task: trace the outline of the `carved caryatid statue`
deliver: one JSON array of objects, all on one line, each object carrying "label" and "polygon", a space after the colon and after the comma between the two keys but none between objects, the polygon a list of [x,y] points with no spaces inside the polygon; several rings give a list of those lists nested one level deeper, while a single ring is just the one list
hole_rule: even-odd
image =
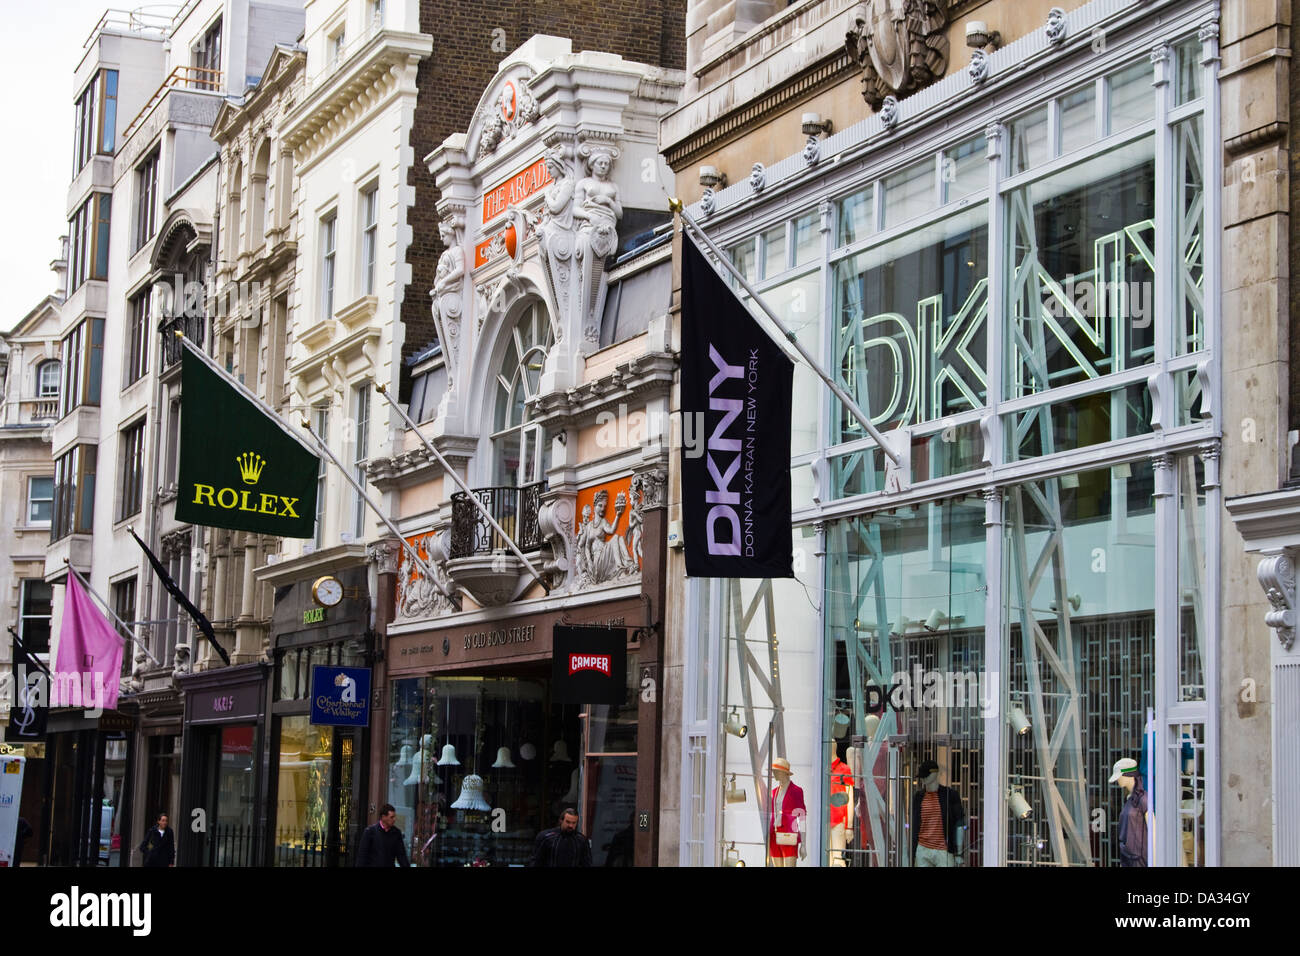
[{"label": "carved caryatid statue", "polygon": [[611,179],[612,166],[618,151],[612,146],[584,144],[579,151],[586,164],[589,174],[577,184],[574,191],[573,216],[578,225],[577,254],[579,258],[583,338],[594,345],[599,335],[599,317],[597,313],[603,284],[605,261],[616,249],[618,244],[617,225],[623,214],[618,187]]},{"label": "carved caryatid statue", "polygon": [[576,273],[574,259],[577,236],[574,221],[574,196],[576,183],[569,163],[570,152],[567,145],[561,144],[546,150],[544,160],[551,182],[544,191],[542,215],[536,226],[547,281],[561,316],[568,314],[575,299],[574,289]]},{"label": "carved caryatid statue", "polygon": [[946,31],[949,0],[867,0],[853,10],[853,28],[846,33],[846,48],[862,71],[863,97],[872,108],[878,111],[887,96],[902,96],[931,84],[943,76],[947,68],[949,48]]},{"label": "carved caryatid statue", "polygon": [[459,240],[460,222],[454,217],[442,219],[438,229],[446,250],[440,256],[435,275],[432,310],[445,358],[449,391],[457,368],[456,361],[460,344],[460,329],[463,310],[463,281],[466,273],[464,251]]}]

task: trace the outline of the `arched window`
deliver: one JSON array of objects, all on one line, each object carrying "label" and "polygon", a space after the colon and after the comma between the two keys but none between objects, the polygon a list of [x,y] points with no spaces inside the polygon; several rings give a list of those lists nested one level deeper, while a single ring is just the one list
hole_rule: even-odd
[{"label": "arched window", "polygon": [[250,217],[250,236],[249,249],[256,249],[264,242],[267,225],[267,210],[266,206],[270,158],[270,140],[264,140],[257,153],[251,178],[253,208]]},{"label": "arched window", "polygon": [[497,376],[492,448],[495,486],[522,487],[542,480],[549,462],[549,448],[542,426],[528,421],[525,404],[537,395],[546,354],[553,343],[551,325],[543,306],[535,302],[527,308],[512,331]]},{"label": "arched window", "polygon": [[38,397],[44,399],[57,399],[60,391],[60,378],[61,366],[58,360],[48,360],[39,365],[37,372]]}]

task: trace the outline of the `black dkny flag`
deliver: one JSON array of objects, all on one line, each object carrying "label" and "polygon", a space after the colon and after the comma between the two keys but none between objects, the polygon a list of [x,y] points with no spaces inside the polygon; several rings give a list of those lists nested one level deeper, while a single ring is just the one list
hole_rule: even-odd
[{"label": "black dkny flag", "polygon": [[311,538],[314,534],[317,481],[320,459],[287,433],[260,407],[187,347],[182,352],[182,381],[178,492],[175,515],[177,520],[205,526],[295,538]]},{"label": "black dkny flag", "polygon": [[765,333],[688,236],[683,240],[681,364],[681,406],[684,420],[682,453],[685,556],[687,576],[729,578],[793,577],[790,462],[793,364],[783,350]]}]

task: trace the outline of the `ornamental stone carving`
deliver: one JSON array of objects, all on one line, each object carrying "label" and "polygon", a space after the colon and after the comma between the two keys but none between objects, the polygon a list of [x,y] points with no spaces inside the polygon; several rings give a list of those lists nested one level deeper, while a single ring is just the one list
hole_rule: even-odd
[{"label": "ornamental stone carving", "polygon": [[968,73],[973,83],[982,84],[989,76],[989,63],[988,56],[985,51],[977,49],[972,51],[971,58],[968,68]]},{"label": "ornamental stone carving", "polygon": [[480,137],[479,150],[480,157],[494,152],[500,144],[513,136],[526,125],[537,122],[541,115],[539,105],[529,89],[527,78],[518,78],[507,82],[491,107],[491,117],[486,121]]},{"label": "ornamental stone carving", "polygon": [[899,118],[899,102],[894,96],[886,96],[880,108],[879,115],[882,123],[886,130],[891,130],[897,125]]},{"label": "ornamental stone carving", "polygon": [[632,557],[630,546],[634,528],[638,530],[637,545],[639,549],[639,532],[642,522],[642,498],[633,504],[633,513],[629,517],[628,530],[621,535],[616,530],[629,506],[628,495],[620,491],[614,500],[612,521],[608,520],[609,502],[608,492],[603,489],[595,494],[592,504],[584,506],[576,535],[575,588],[609,584],[636,578],[640,572],[639,562]]},{"label": "ornamental stone carving", "polygon": [[404,551],[399,555],[397,592],[395,613],[398,618],[423,619],[460,610],[460,598],[444,567],[444,558],[440,560],[436,534],[432,532],[410,540],[411,546],[421,557],[435,576],[434,580],[428,579]]},{"label": "ornamental stone carving", "polygon": [[451,391],[461,343],[461,325],[463,310],[463,288],[466,271],[465,253],[460,241],[462,224],[458,217],[448,217],[439,222],[439,231],[445,250],[440,256],[435,276],[432,311],[435,324],[444,353],[447,372],[447,389]]},{"label": "ornamental stone carving", "polygon": [[1065,40],[1068,29],[1065,17],[1065,12],[1062,8],[1054,7],[1049,10],[1044,31],[1049,44],[1058,45]]},{"label": "ornamental stone carving", "polygon": [[756,192],[760,192],[765,188],[766,182],[766,171],[764,165],[760,162],[755,162],[752,166],[749,181],[751,188]]},{"label": "ornamental stone carving", "polygon": [[623,214],[618,186],[610,179],[613,163],[619,152],[612,144],[585,144],[578,149],[589,174],[577,183],[574,190],[572,215],[578,226],[577,256],[580,282],[581,326],[584,339],[593,345],[598,342],[600,314],[605,288],[605,263],[618,247],[617,225]]},{"label": "ornamental stone carving", "polygon": [[821,153],[820,144],[820,140],[815,136],[809,136],[806,141],[802,154],[805,161],[809,166],[814,165],[819,161]]},{"label": "ornamental stone carving", "polygon": [[854,8],[852,15],[853,26],[846,34],[846,49],[862,72],[863,97],[873,110],[879,111],[888,95],[902,96],[923,88],[940,79],[947,70],[949,46],[946,34],[949,0],[869,0]]},{"label": "ornamental stone carving", "polygon": [[1275,630],[1279,641],[1285,650],[1290,650],[1295,640],[1296,620],[1296,581],[1295,568],[1286,552],[1261,559],[1257,569],[1257,577],[1273,609],[1265,615],[1267,625]]},{"label": "ornamental stone carving", "polygon": [[574,303],[579,297],[575,288],[577,231],[574,222],[574,197],[576,182],[571,164],[572,152],[568,144],[560,143],[546,150],[544,160],[551,182],[543,194],[542,214],[536,229],[542,256],[545,277],[560,316],[568,316]]},{"label": "ornamental stone carving", "polygon": [[706,187],[703,192],[699,201],[700,208],[705,216],[709,216],[715,211],[716,205],[716,199],[714,191],[711,187]]},{"label": "ornamental stone carving", "polygon": [[538,528],[552,552],[552,558],[544,564],[543,570],[550,578],[550,585],[553,590],[562,586],[569,579],[575,565],[576,549],[576,537],[574,532],[575,496],[562,494],[543,503],[538,512]]},{"label": "ornamental stone carving", "polygon": [[667,507],[667,486],[668,476],[666,470],[658,467],[638,474],[632,478],[631,489],[632,495],[637,511]]},{"label": "ornamental stone carving", "polygon": [[376,565],[376,572],[380,575],[397,573],[400,551],[399,546],[392,541],[379,541],[366,547],[367,560]]}]

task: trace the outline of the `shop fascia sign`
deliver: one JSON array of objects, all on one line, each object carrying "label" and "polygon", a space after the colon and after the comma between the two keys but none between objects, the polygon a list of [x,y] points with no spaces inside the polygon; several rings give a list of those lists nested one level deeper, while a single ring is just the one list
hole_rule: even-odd
[{"label": "shop fascia sign", "polygon": [[546,167],[544,158],[539,157],[528,165],[512,174],[493,187],[484,191],[482,199],[482,221],[485,227],[492,221],[505,214],[511,205],[518,205],[550,184],[552,180]]}]

